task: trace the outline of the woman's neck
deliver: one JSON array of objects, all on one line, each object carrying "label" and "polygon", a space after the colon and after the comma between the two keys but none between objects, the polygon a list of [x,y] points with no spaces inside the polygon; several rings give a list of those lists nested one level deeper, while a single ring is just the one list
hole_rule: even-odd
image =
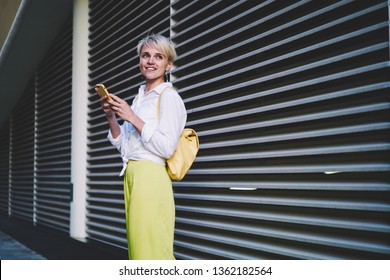
[{"label": "woman's neck", "polygon": [[159,85],[165,82],[163,78],[162,79],[152,80],[148,80],[146,81],[145,92],[148,92]]}]

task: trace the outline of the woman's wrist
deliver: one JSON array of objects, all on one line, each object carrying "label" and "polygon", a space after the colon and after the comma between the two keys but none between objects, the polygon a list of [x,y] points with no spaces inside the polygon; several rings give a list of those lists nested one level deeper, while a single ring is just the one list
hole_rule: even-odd
[{"label": "woman's wrist", "polygon": [[139,118],[138,117],[133,111],[132,113],[128,115],[127,121],[134,125],[135,125],[135,124]]},{"label": "woman's wrist", "polygon": [[109,122],[115,120],[116,120],[115,112],[114,114],[111,110],[110,112],[106,112],[105,115],[107,119]]},{"label": "woman's wrist", "polygon": [[140,118],[134,113],[130,115],[128,120],[127,121],[129,122],[135,127],[139,134],[143,133],[142,132],[143,127],[145,123],[144,122],[141,118]]}]

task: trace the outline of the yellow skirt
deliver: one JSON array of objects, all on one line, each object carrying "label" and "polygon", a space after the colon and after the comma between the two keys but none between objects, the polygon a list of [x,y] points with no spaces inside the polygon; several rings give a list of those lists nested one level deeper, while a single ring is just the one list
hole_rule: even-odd
[{"label": "yellow skirt", "polygon": [[134,260],[174,260],[173,248],[175,220],[175,206],[171,180],[168,175],[165,166],[148,161],[128,161],[124,182],[124,190],[126,217],[126,223],[129,259]]}]

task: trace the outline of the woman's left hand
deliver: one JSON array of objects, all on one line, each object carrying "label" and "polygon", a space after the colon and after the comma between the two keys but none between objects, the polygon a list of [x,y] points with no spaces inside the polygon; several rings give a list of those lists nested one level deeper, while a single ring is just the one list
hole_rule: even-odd
[{"label": "woman's left hand", "polygon": [[126,101],[116,96],[116,95],[111,94],[109,95],[113,98],[112,99],[111,101],[107,101],[110,105],[111,109],[115,112],[116,115],[122,119],[122,120],[132,122],[130,121],[133,117],[134,119],[135,114],[134,112]]}]

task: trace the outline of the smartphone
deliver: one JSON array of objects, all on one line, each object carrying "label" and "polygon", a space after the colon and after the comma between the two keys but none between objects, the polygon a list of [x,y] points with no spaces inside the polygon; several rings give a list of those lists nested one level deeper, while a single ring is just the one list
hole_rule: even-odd
[{"label": "smartphone", "polygon": [[98,92],[101,97],[105,97],[107,101],[108,100],[112,100],[112,99],[107,90],[105,86],[103,85],[105,84],[96,84],[96,87]]}]

